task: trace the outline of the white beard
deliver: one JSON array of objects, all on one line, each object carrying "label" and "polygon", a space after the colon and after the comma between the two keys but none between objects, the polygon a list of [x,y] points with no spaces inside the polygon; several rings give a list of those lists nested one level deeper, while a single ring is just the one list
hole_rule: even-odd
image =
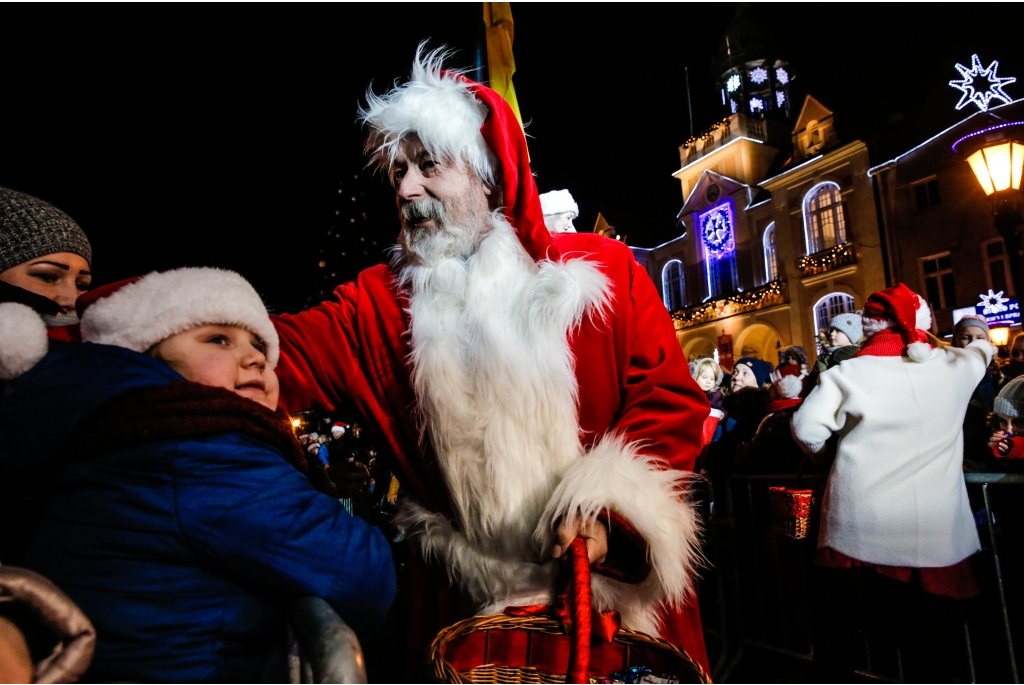
[{"label": "white beard", "polygon": [[[551,563],[541,566],[543,541],[533,534],[564,472],[583,455],[578,426],[574,361],[567,336],[589,309],[601,303],[606,279],[590,263],[580,259],[564,264],[534,261],[523,248],[506,219],[493,214],[476,250],[467,259],[441,258],[424,265],[407,265],[400,270],[400,281],[410,291],[413,382],[423,426],[435,450],[460,529],[474,552],[469,560],[448,549],[443,560],[478,604],[536,591],[547,586],[555,571]],[[486,565],[480,576],[466,565]],[[418,514],[405,522],[423,521]]]}]

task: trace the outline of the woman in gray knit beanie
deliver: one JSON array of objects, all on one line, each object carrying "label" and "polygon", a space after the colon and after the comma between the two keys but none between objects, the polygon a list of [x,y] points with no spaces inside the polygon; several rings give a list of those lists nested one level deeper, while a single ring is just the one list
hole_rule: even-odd
[{"label": "woman in gray knit beanie", "polygon": [[[77,223],[61,210],[35,197],[0,186],[0,302],[15,301],[31,306],[41,313],[51,315],[51,322],[60,325],[73,322],[75,302],[90,284],[92,251],[89,241]],[[40,299],[50,300],[56,308]]]}]

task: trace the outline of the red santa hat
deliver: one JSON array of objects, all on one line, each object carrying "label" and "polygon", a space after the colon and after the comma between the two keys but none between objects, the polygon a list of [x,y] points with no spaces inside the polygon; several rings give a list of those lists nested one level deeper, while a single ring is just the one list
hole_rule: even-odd
[{"label": "red santa hat", "polygon": [[467,78],[457,71],[441,69],[447,53],[442,47],[425,54],[422,43],[417,51],[410,79],[380,97],[367,91],[367,106],[360,110],[360,117],[370,130],[366,146],[367,152],[378,166],[390,168],[399,153],[403,140],[412,135],[416,136],[431,155],[469,165],[479,178],[487,184],[501,189],[505,216],[514,228],[522,245],[535,260],[545,259],[558,260],[558,252],[545,225],[537,188],[529,164],[526,140],[522,128],[507,102],[495,91]]},{"label": "red santa hat", "polygon": [[791,364],[787,364],[778,367],[773,374],[773,383],[780,398],[783,399],[794,399],[799,398],[803,388],[803,380],[804,373],[800,366]]},{"label": "red santa hat", "polygon": [[205,268],[185,268],[164,272],[156,272],[101,287],[82,295],[76,305],[81,320],[80,328],[83,341],[118,346],[144,353],[162,340],[195,327],[211,324],[230,325],[246,329],[261,339],[266,346],[266,358],[270,368],[276,367],[279,355],[279,338],[260,297],[250,283],[237,273],[225,270]]},{"label": "red santa hat", "polygon": [[931,357],[932,347],[925,331],[931,327],[931,312],[925,300],[911,290],[903,282],[892,287],[872,294],[868,298],[863,311],[863,330],[865,335],[869,337],[883,330],[895,329],[901,337],[907,354],[913,361],[923,361]]}]

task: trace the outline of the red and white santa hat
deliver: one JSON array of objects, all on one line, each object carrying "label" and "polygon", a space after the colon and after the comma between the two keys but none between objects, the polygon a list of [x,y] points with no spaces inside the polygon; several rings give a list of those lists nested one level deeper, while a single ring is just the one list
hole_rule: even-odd
[{"label": "red and white santa hat", "polygon": [[405,139],[415,134],[429,153],[440,158],[468,164],[484,183],[501,189],[505,214],[524,248],[535,260],[546,259],[557,260],[559,255],[544,221],[537,188],[530,168],[526,140],[521,126],[507,102],[494,90],[468,79],[457,71],[441,69],[447,54],[443,48],[426,53],[422,43],[416,53],[410,79],[381,96],[367,91],[367,106],[360,111],[360,118],[369,129],[366,151],[380,168],[390,168],[397,156]]},{"label": "red and white santa hat", "polygon": [[235,272],[214,268],[200,267],[158,272],[101,287],[82,295],[76,305],[80,318],[82,341],[118,346],[143,353],[164,339],[199,326],[213,324],[238,326],[249,331],[261,339],[266,346],[267,363],[272,368],[276,367],[279,355],[279,338],[260,297],[248,281]]},{"label": "red and white santa hat", "polygon": [[908,357],[915,361],[924,361],[931,358],[933,348],[925,331],[931,328],[932,319],[930,310],[926,301],[901,282],[893,287],[874,293],[868,297],[863,312],[863,331],[866,337],[870,337],[884,330],[893,329],[900,334],[903,347]]},{"label": "red and white santa hat", "polygon": [[781,399],[795,399],[799,397],[803,388],[803,378],[806,374],[802,368],[793,364],[785,364],[778,367],[772,374],[773,383]]}]

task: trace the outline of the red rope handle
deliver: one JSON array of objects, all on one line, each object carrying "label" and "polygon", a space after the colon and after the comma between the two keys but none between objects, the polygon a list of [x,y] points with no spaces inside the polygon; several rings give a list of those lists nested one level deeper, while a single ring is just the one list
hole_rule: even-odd
[{"label": "red rope handle", "polygon": [[591,580],[590,565],[586,541],[581,537],[575,537],[569,548],[572,566],[572,633],[570,637],[570,650],[568,671],[566,677],[566,683],[589,683],[589,675],[591,636]]}]

